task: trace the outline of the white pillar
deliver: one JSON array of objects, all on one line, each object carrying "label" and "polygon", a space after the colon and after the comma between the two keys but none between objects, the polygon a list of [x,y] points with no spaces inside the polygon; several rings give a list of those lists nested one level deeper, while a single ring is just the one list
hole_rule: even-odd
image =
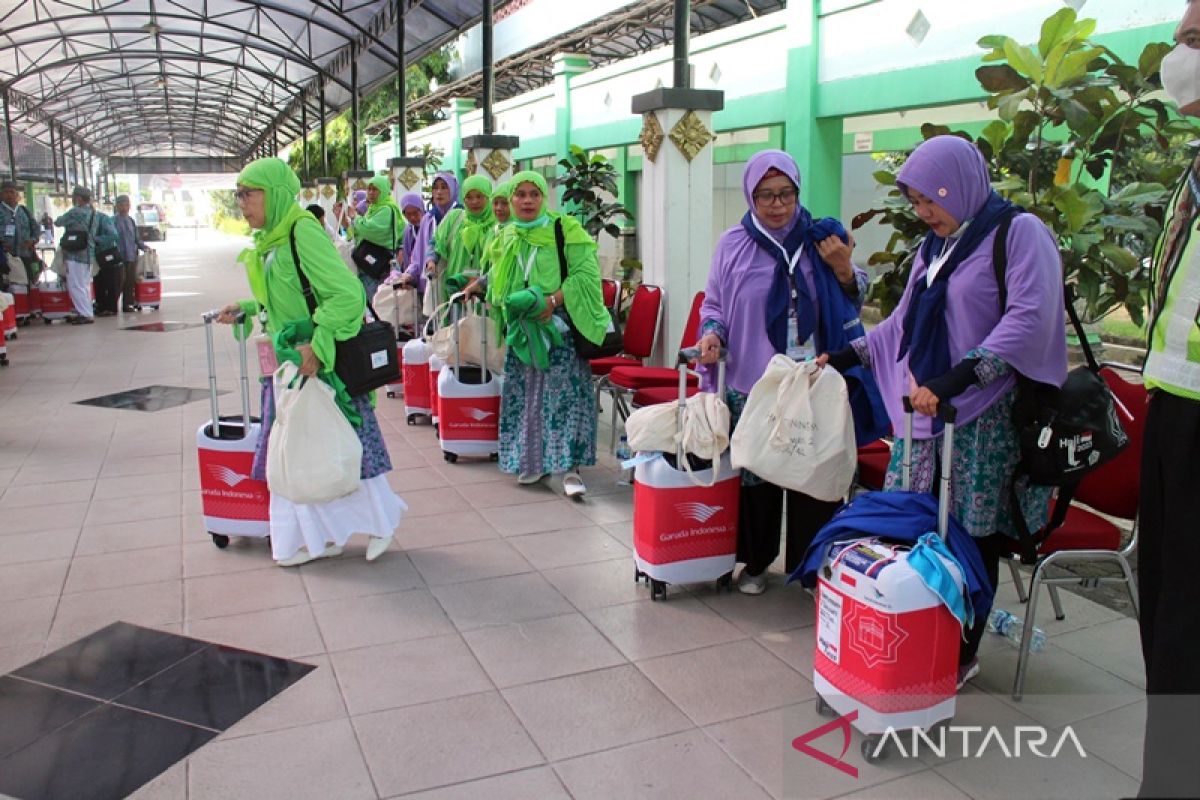
[{"label": "white pillar", "polygon": [[333,207],[337,200],[339,179],[332,177],[318,177],[315,182],[316,186],[317,202],[325,211],[325,223],[328,230],[332,233],[337,233],[337,222],[334,217]]},{"label": "white pillar", "polygon": [[468,177],[477,174],[488,178],[493,186],[509,179],[514,174],[512,152],[519,144],[519,137],[515,136],[487,134],[464,137],[462,141],[463,148],[466,153],[465,172]]},{"label": "white pillar", "polygon": [[425,159],[418,157],[397,157],[388,160],[388,164],[391,181],[393,198],[399,204],[401,197],[410,192],[422,193],[425,171]]},{"label": "white pillar", "polygon": [[713,172],[713,150],[712,113],[723,108],[723,92],[712,90],[661,88],[633,97],[633,111],[644,117],[640,140],[645,152],[637,228],[645,283],[663,287],[666,296],[652,363],[672,366],[695,293],[705,289],[712,256],[711,247]]},{"label": "white pillar", "polygon": [[299,205],[305,208],[318,202],[318,189],[316,181],[302,181],[301,188],[296,198]]}]

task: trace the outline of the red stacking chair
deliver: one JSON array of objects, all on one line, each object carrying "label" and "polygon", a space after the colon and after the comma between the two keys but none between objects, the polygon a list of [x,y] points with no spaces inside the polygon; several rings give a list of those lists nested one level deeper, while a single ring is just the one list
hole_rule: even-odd
[{"label": "red stacking chair", "polygon": [[602,279],[601,283],[602,285],[603,302],[606,307],[615,311],[619,312],[620,308],[620,304],[621,284],[615,280],[609,279]]},{"label": "red stacking chair", "polygon": [[[613,422],[614,432],[617,414],[624,420],[630,411],[627,400],[634,396],[633,406],[649,405],[677,400],[679,372],[672,368],[637,365],[625,365],[613,368],[599,383],[597,392],[607,391],[613,400]],[[680,350],[693,346],[697,342],[700,320],[700,308],[704,298],[704,292],[698,292],[695,296],[681,338]],[[663,400],[638,403],[636,399],[637,392],[649,389],[666,389]],[[698,388],[698,375],[690,374],[687,380],[690,395]],[[643,395],[644,401],[660,394],[652,391],[650,395]]]},{"label": "red stacking chair", "polygon": [[[1137,515],[1140,491],[1140,466],[1148,393],[1142,384],[1126,381],[1116,373],[1118,369],[1140,372],[1137,368],[1114,364],[1104,364],[1100,374],[1112,391],[1117,401],[1132,418],[1118,412],[1130,443],[1116,458],[1085,476],[1074,493],[1074,500],[1091,508],[1071,504],[1063,525],[1048,536],[1039,549],[1039,557],[1033,566],[1028,591],[1024,587],[1017,556],[1010,557],[1009,564],[1021,601],[1028,603],[1012,697],[1021,700],[1040,585],[1046,585],[1058,621],[1065,618],[1056,586],[1062,584],[1093,586],[1102,582],[1123,583],[1130,595],[1135,614],[1140,614],[1132,571],[1128,559],[1137,544]],[[1120,575],[1082,577],[1072,573],[1047,575],[1047,567],[1070,562],[1109,562],[1119,567]],[[1117,518],[1131,523],[1130,539],[1122,546],[1122,529],[1110,518]]]},{"label": "red stacking chair", "polygon": [[859,448],[857,452],[857,475],[855,483],[864,489],[871,491],[881,491],[884,485],[887,468],[891,459],[891,445],[884,439],[878,439]]},{"label": "red stacking chair", "polygon": [[660,287],[646,284],[642,284],[635,290],[630,309],[622,334],[623,351],[616,356],[594,359],[589,362],[593,378],[605,377],[613,369],[619,366],[640,365],[651,355],[657,335],[661,314],[663,292]]}]

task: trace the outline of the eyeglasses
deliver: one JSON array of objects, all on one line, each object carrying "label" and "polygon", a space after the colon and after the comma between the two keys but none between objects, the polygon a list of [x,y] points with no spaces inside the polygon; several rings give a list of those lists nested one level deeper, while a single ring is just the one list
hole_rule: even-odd
[{"label": "eyeglasses", "polygon": [[752,197],[756,204],[765,206],[769,206],[777,203],[785,206],[794,203],[797,197],[797,191],[793,188],[788,188],[778,192],[762,191],[753,193]]},{"label": "eyeglasses", "polygon": [[264,191],[262,189],[253,188],[249,189],[237,190],[234,194],[236,200],[240,202],[246,201],[250,197],[252,193]]}]

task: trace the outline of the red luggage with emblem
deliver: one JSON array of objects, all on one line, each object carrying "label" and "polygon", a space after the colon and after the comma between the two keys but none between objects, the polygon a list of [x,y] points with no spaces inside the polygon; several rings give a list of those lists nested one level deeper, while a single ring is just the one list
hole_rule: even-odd
[{"label": "red luggage with emblem", "polygon": [[241,416],[220,416],[218,403],[212,325],[219,314],[218,310],[204,313],[212,417],[197,430],[197,444],[202,500],[202,511],[206,528],[218,548],[228,546],[230,536],[263,538],[269,535],[270,496],[266,482],[251,478],[251,467],[261,431],[260,419],[250,415],[249,382],[247,372],[247,346],[244,338],[239,339],[239,352],[242,410]]},{"label": "red luggage with emblem", "polygon": [[[651,589],[651,600],[665,598],[667,585],[717,580],[719,585],[731,590],[736,558],[741,472],[733,468],[728,449],[715,464],[701,463],[689,474],[682,460],[693,457],[685,453],[660,454],[636,465],[634,473],[634,542],[635,580],[646,579]],[[698,358],[698,351],[693,348],[679,352],[679,403],[681,407],[687,400],[687,363]],[[718,397],[724,397],[725,362],[723,353],[718,365]]]},{"label": "red luggage with emblem", "polygon": [[[958,621],[906,560],[912,546],[889,543],[875,537],[836,543],[819,573],[817,585],[817,622],[813,680],[819,712],[853,716],[853,726],[865,734],[861,752],[868,763],[884,756],[880,743],[887,731],[928,730],[936,723],[954,717],[961,629]],[[944,424],[941,464],[952,463],[955,409],[943,402],[939,414]],[[949,472],[940,480],[938,533],[945,539],[949,524]],[[903,487],[910,485],[911,447],[905,447]],[[906,442],[912,442],[912,413],[906,397]],[[960,568],[955,576],[961,591],[964,580]]]},{"label": "red luggage with emblem", "polygon": [[[497,461],[499,446],[499,426],[501,387],[499,375],[488,370],[486,366],[466,365],[461,363],[458,336],[461,327],[455,324],[455,364],[443,367],[438,374],[435,405],[438,422],[438,437],[445,461],[455,463],[460,455],[485,456]],[[480,326],[481,332],[483,362],[487,362],[488,344],[488,330],[491,326],[489,322]]]}]

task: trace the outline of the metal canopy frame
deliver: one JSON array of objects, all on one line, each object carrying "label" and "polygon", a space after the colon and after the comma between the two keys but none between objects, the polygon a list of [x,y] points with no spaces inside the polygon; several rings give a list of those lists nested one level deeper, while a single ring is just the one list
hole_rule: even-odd
[{"label": "metal canopy frame", "polygon": [[[241,163],[263,152],[276,152],[280,136],[290,142],[319,127],[383,81],[395,78],[397,65],[417,60],[479,22],[484,0],[16,0],[0,11],[0,97],[9,131],[49,146],[56,176],[79,151],[103,158],[127,157],[146,167],[155,155],[166,161],[194,158],[217,164]],[[0,141],[0,161],[7,163],[9,154]],[[83,180],[86,165],[71,170]]]},{"label": "metal canopy frame", "polygon": [[[674,40],[675,0],[645,0],[614,12],[560,36],[497,62],[494,68],[494,97],[498,102],[550,84],[553,80],[553,56],[561,51],[588,55],[594,67],[601,66],[672,44]],[[785,0],[692,0],[689,26],[691,35],[700,35],[781,10],[786,6]],[[482,97],[485,71],[481,70],[466,77],[439,87],[436,91],[408,104],[408,113],[435,112],[445,108],[453,97]],[[372,127],[373,133],[397,121],[395,116]]]}]

